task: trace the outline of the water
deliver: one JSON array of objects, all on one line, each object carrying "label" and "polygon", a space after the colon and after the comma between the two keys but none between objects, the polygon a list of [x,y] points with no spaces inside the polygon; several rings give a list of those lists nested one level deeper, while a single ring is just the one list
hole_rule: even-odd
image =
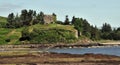
[{"label": "water", "polygon": [[113,55],[120,56],[120,46],[118,47],[109,47],[95,48],[68,48],[64,49],[66,48],[58,49],[49,49],[48,51],[52,52],[63,53],[77,54],[83,54],[88,53],[101,54]]}]

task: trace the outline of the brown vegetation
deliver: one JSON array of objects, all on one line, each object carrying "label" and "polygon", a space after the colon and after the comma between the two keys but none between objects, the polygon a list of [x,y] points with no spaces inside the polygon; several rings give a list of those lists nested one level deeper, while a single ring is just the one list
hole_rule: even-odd
[{"label": "brown vegetation", "polygon": [[34,52],[25,54],[18,55],[4,56],[0,56],[0,65],[6,64],[10,64],[13,65],[11,64],[20,65],[24,64],[27,65],[120,65],[120,57],[116,56],[112,56],[99,54],[87,54],[81,55],[73,54],[75,55],[71,54],[63,54],[53,53],[45,52],[39,53],[41,52],[35,52],[33,53]]}]

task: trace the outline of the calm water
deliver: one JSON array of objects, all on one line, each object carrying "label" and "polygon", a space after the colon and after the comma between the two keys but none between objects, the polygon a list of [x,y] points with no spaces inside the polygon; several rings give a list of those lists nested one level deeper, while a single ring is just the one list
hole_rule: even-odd
[{"label": "calm water", "polygon": [[60,53],[65,53],[78,54],[92,53],[97,54],[101,54],[114,55],[120,56],[120,47],[104,47],[102,48],[70,48],[64,49],[66,48],[62,49],[50,49],[47,51]]}]

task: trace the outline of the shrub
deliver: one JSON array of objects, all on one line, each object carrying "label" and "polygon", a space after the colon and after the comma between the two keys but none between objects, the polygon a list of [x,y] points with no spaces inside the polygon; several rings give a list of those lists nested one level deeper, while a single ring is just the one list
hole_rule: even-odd
[{"label": "shrub", "polygon": [[76,39],[75,35],[72,31],[68,30],[60,29],[50,29],[46,30],[34,29],[33,32],[30,33],[30,36],[31,40],[29,40],[33,43],[60,43],[58,42],[66,43],[72,41],[72,43],[74,39],[75,40]]},{"label": "shrub", "polygon": [[4,41],[9,42],[10,42],[10,39],[7,39]]}]

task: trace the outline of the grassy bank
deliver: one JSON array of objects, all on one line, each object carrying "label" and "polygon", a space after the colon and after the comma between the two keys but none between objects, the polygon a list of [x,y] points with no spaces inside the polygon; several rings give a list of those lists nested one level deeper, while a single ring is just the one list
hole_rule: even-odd
[{"label": "grassy bank", "polygon": [[[25,40],[24,43],[28,43],[33,42],[34,43],[39,42],[40,43],[41,42],[42,43],[40,39],[44,39],[43,40],[44,43],[46,38],[47,39],[49,40],[52,39],[56,39],[56,42],[54,43],[57,43],[57,41],[60,42],[59,40],[61,39],[65,39],[62,41],[64,41],[68,42],[66,41],[67,39],[69,43],[69,39],[71,39],[75,37],[75,31],[76,31],[72,25],[67,25],[53,24],[47,24],[45,25],[37,24],[35,25],[34,25],[26,27],[19,28],[13,29],[4,28],[0,28],[0,42],[1,40],[0,44],[21,44],[21,41],[18,40],[21,38],[22,34],[21,32],[25,30],[23,29],[28,29],[29,33],[32,33],[30,34],[35,35],[35,33],[40,33],[42,34],[42,38],[40,35],[40,34],[37,35],[37,38],[36,36],[30,41]],[[40,32],[35,32],[35,30],[39,31]],[[71,42],[73,41],[71,40],[70,40]],[[74,39],[73,40],[74,42]]]}]

